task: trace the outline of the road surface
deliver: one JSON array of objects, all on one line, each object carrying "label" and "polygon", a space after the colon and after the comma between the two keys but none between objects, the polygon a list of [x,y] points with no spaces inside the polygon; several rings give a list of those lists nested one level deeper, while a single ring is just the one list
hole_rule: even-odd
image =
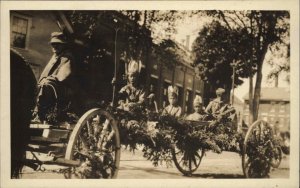
[{"label": "road surface", "polygon": [[[218,154],[211,152],[207,152],[205,157],[204,157],[200,166],[194,174],[190,177],[183,176],[176,168],[174,164],[170,167],[167,167],[164,163],[156,167],[153,166],[151,161],[146,160],[142,155],[142,151],[138,150],[133,153],[127,150],[122,149],[121,156],[120,168],[118,176],[118,179],[176,179],[199,178],[244,178],[243,175],[241,163],[241,157],[237,153],[227,152],[223,152],[222,154]],[[47,170],[44,172],[36,172],[27,167],[23,170],[22,179],[62,179],[64,178],[63,174],[55,173],[51,172],[52,169],[58,169],[63,167],[54,165],[48,166],[45,166]],[[278,169],[273,169],[270,174],[270,178],[289,178],[289,156],[283,156],[283,159]]]}]

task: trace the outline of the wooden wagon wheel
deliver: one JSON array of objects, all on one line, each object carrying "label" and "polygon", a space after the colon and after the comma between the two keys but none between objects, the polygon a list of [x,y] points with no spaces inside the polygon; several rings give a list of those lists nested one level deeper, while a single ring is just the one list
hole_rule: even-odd
[{"label": "wooden wagon wheel", "polygon": [[272,143],[273,135],[273,131],[270,125],[266,122],[262,120],[258,120],[252,124],[246,134],[243,145],[242,154],[242,164],[243,172],[246,178],[256,178],[267,177],[270,171],[271,163],[273,156],[273,147]]},{"label": "wooden wagon wheel", "polygon": [[90,110],[83,115],[79,120],[76,125],[69,139],[68,146],[67,146],[65,158],[71,160],[81,160],[81,166],[75,168],[70,172],[66,178],[73,178],[73,176],[81,178],[116,178],[118,173],[119,168],[120,156],[120,139],[116,121],[111,114],[101,109],[96,108]]},{"label": "wooden wagon wheel", "polygon": [[192,151],[184,151],[177,148],[175,144],[174,145],[172,148],[172,155],[174,163],[177,169],[184,175],[190,176],[191,174],[197,170],[200,165],[200,164],[205,153],[205,151],[204,150]]}]

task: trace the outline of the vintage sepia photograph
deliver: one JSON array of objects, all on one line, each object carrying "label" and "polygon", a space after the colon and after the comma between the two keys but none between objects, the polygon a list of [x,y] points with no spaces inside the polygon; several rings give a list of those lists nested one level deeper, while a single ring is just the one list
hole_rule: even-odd
[{"label": "vintage sepia photograph", "polygon": [[[9,117],[7,127],[9,134],[5,137],[10,144],[6,146],[9,153],[9,168],[4,170],[11,181],[26,181],[47,179],[47,183],[59,179],[119,179],[127,180],[146,179],[162,180],[167,179],[190,181],[213,179],[217,182],[221,179],[238,181],[263,179],[267,182],[279,180],[289,182],[295,175],[292,169],[296,158],[291,155],[300,150],[291,148],[291,138],[298,138],[299,132],[291,132],[293,124],[291,118],[292,106],[299,103],[298,98],[293,98],[292,92],[298,93],[299,88],[293,89],[295,71],[298,79],[300,70],[292,70],[291,19],[295,20],[290,9],[252,9],[192,8],[180,9],[130,8],[100,9],[95,8],[41,9],[27,7],[7,10],[8,26],[7,53],[0,53],[8,57],[9,75],[6,82],[9,86]],[[97,180],[99,187],[102,180]],[[294,181],[290,184],[295,187]]]}]

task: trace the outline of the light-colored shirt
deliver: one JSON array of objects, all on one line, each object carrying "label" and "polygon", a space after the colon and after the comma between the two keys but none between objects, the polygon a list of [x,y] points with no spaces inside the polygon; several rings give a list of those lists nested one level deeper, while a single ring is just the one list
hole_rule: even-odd
[{"label": "light-colored shirt", "polygon": [[168,105],[168,106],[164,108],[163,113],[164,114],[168,114],[175,117],[180,117],[182,112],[182,110],[180,106],[178,106]]},{"label": "light-colored shirt", "polygon": [[60,82],[71,84],[72,84],[72,82],[71,78],[75,73],[75,64],[74,59],[71,53],[72,52],[66,51],[64,52],[58,56],[57,56],[54,54],[44,69],[40,77],[39,82],[40,84],[43,79],[48,79],[46,78],[51,77],[55,79]]},{"label": "light-colored shirt", "polygon": [[211,101],[208,105],[205,110],[206,113],[214,114],[219,112],[219,111],[223,106],[224,104],[225,103],[218,98],[215,98],[215,99]]}]

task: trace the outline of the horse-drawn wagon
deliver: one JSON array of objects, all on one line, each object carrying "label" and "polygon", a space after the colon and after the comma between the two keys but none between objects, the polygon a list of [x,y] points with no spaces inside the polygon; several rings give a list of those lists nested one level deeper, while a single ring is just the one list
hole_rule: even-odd
[{"label": "horse-drawn wagon", "polygon": [[[99,108],[94,108],[87,111],[79,118],[75,115],[69,114],[69,120],[53,124],[41,123],[34,123],[30,125],[32,132],[30,142],[26,150],[32,154],[32,158],[27,158],[24,162],[24,164],[36,170],[45,170],[42,165],[49,164],[56,164],[69,167],[62,171],[66,178],[116,178],[117,176],[120,164],[121,146],[123,144],[129,146],[134,149],[137,144],[144,144],[143,155],[156,164],[160,161],[173,162],[178,170],[185,175],[190,175],[197,170],[206,152],[210,150],[219,153],[223,151],[232,151],[241,154],[243,172],[246,178],[259,177],[265,177],[269,174],[271,167],[278,167],[281,159],[281,151],[278,142],[274,136],[272,128],[267,122],[260,120],[256,121],[250,126],[245,129],[242,128],[238,129],[237,122],[225,116],[218,118],[213,118],[195,122],[178,119],[165,115],[150,112],[141,107],[129,111],[125,111],[109,105],[100,105]],[[35,154],[40,152],[47,153],[52,159],[44,161]]]}]

